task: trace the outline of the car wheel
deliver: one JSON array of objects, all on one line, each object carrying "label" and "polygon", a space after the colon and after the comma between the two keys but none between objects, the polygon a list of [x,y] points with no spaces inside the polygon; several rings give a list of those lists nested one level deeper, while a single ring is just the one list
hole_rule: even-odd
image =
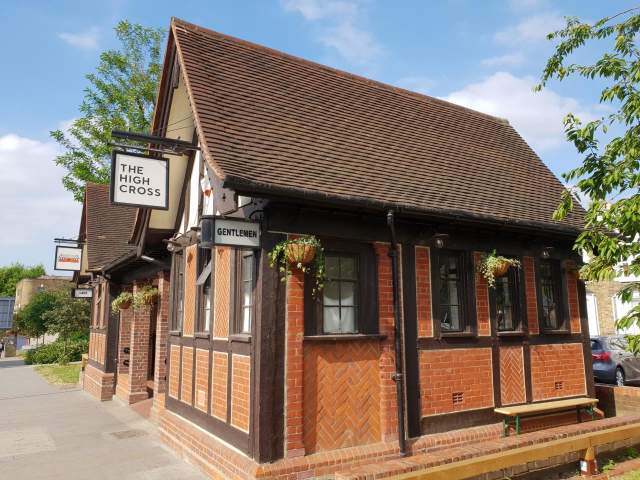
[{"label": "car wheel", "polygon": [[624,386],[625,384],[625,374],[622,368],[618,367],[616,370],[615,375],[615,382],[617,386]]}]

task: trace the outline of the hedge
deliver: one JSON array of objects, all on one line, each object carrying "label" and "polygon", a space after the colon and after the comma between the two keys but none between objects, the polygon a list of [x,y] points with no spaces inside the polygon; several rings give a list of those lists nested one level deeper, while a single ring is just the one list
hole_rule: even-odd
[{"label": "hedge", "polygon": [[64,363],[81,360],[81,354],[88,352],[88,340],[85,338],[77,340],[70,340],[67,345],[65,354],[65,347],[63,342],[59,340],[49,344],[42,345],[26,351],[25,358],[25,363],[29,365],[34,364]]}]

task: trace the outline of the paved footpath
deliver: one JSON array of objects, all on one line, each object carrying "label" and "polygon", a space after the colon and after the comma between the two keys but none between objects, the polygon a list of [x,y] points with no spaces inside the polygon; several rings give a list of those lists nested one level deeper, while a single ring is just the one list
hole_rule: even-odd
[{"label": "paved footpath", "polygon": [[60,388],[49,384],[20,359],[0,359],[0,479],[62,479],[173,480],[193,480],[206,478],[192,466],[179,459],[159,441],[155,426],[118,401],[98,402],[76,387]]}]

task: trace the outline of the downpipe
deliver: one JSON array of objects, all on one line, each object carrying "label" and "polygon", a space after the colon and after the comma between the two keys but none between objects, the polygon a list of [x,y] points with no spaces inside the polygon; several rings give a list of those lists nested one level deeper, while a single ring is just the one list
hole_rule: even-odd
[{"label": "downpipe", "polygon": [[391,259],[392,265],[393,301],[394,325],[395,351],[395,371],[393,378],[396,384],[398,423],[398,436],[400,455],[402,457],[406,456],[405,422],[404,379],[402,347],[402,330],[400,313],[399,272],[399,247],[396,239],[396,235],[393,210],[389,210],[387,214],[387,224],[390,230],[391,242],[391,248],[388,254]]}]

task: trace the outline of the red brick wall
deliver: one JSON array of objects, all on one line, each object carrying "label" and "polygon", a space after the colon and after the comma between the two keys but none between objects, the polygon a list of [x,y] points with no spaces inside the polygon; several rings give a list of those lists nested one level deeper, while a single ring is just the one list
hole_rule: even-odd
[{"label": "red brick wall", "polygon": [[432,296],[431,285],[430,256],[430,249],[427,247],[415,247],[416,288],[417,314],[417,328],[419,337],[433,337],[432,311],[432,305],[431,300]]},{"label": "red brick wall", "polygon": [[160,272],[158,279],[158,291],[159,289],[157,316],[156,321],[156,337],[154,371],[154,392],[155,398],[154,402],[163,396],[159,394],[165,393],[166,389],[166,382],[165,378],[167,374],[166,368],[167,348],[169,325],[169,319],[170,283],[169,272]]},{"label": "red brick wall", "polygon": [[207,413],[208,405],[208,390],[209,368],[209,350],[200,349],[196,349],[195,386],[195,408],[196,408]]},{"label": "red brick wall", "polygon": [[[131,324],[129,366],[129,402],[133,403],[140,400],[148,398],[147,385],[150,357],[149,359],[150,343],[151,316],[153,313],[151,306],[146,306],[133,309],[133,318]],[[134,293],[143,288],[145,284],[142,283],[134,285]]]},{"label": "red brick wall", "polygon": [[231,266],[231,249],[228,247],[215,247],[214,298],[214,311],[213,336],[219,338],[226,338],[229,334],[229,310],[231,290],[230,280]]},{"label": "red brick wall", "polygon": [[524,269],[525,279],[525,286],[526,306],[527,318],[529,333],[534,334],[538,334],[539,330],[537,306],[537,299],[535,273],[535,265],[533,257],[523,257],[522,269]]},{"label": "red brick wall", "polygon": [[[124,353],[124,348],[130,347],[131,339],[131,325],[133,318],[133,307],[125,310],[120,311],[119,337],[118,346],[118,374],[128,374],[129,368],[124,365],[124,360],[129,359],[129,355]],[[132,291],[131,289],[126,291]],[[120,382],[119,378],[117,382]]]},{"label": "red brick wall", "polygon": [[196,308],[196,287],[195,283],[197,279],[197,253],[198,245],[194,244],[185,248],[185,269],[184,277],[185,281],[184,292],[184,311],[183,336],[188,337],[192,337],[194,333]]},{"label": "red brick wall", "polygon": [[304,442],[307,455],[321,451],[379,442],[381,438],[380,423],[380,411],[379,340],[370,341],[321,343],[311,343],[304,346]]},{"label": "red brick wall", "polygon": [[419,350],[420,393],[421,397],[421,411],[423,416],[447,413],[456,411],[478,409],[493,406],[492,353],[490,348],[473,348],[469,349],[458,348],[443,350]]},{"label": "red brick wall", "polygon": [[192,404],[192,391],[193,371],[194,349],[193,347],[189,347],[183,346],[182,353],[182,361],[181,368],[182,372],[181,383],[181,400],[188,404]]},{"label": "red brick wall", "polygon": [[102,371],[90,364],[88,364],[85,368],[83,375],[83,381],[82,385],[84,390],[95,398],[103,401],[111,399],[114,393],[115,384],[114,383],[114,373],[106,373]]},{"label": "red brick wall", "polygon": [[508,405],[526,403],[526,396],[524,370],[523,350],[523,346],[500,347],[500,369],[501,405]]},{"label": "red brick wall", "polygon": [[170,352],[170,370],[168,378],[169,379],[168,392],[169,396],[177,399],[179,395],[180,365],[180,346],[172,345]]},{"label": "red brick wall", "polygon": [[[479,336],[487,336],[491,335],[489,306],[488,283],[484,276],[476,271],[475,278],[476,302],[477,327]],[[477,269],[482,257],[482,253],[478,252],[474,252],[474,268]]]},{"label": "red brick wall", "polygon": [[568,303],[570,319],[570,331],[573,333],[580,333],[581,331],[580,313],[578,297],[578,272],[574,270],[576,268],[574,262],[570,262],[567,266],[566,278],[568,297]]},{"label": "red brick wall", "polygon": [[286,356],[285,379],[286,396],[285,407],[286,416],[285,421],[285,452],[288,457],[304,455],[303,428],[303,347],[304,325],[304,273],[295,269],[287,280],[286,321]]},{"label": "red brick wall", "polygon": [[582,344],[578,343],[570,344],[536,345],[530,347],[531,355],[531,368],[532,392],[534,401],[581,395],[586,394],[584,362]]},{"label": "red brick wall", "polygon": [[227,402],[228,374],[228,354],[223,352],[214,352],[212,362],[212,372],[211,413],[214,417],[226,422],[227,418],[227,411],[228,407]]},{"label": "red brick wall", "polygon": [[231,396],[231,424],[235,427],[246,432],[249,432],[250,404],[250,357],[244,355],[232,354],[232,361]]}]

